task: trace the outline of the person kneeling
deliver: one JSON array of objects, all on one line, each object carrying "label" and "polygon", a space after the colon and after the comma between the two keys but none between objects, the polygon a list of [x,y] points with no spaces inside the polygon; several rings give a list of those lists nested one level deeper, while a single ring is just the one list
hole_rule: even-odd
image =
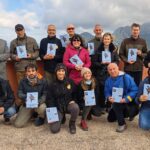
[{"label": "person kneeling", "polygon": [[76,133],[76,127],[75,123],[78,115],[79,113],[79,108],[75,101],[74,85],[73,81],[68,78],[67,77],[67,70],[64,64],[61,63],[56,66],[55,71],[56,80],[51,83],[48,88],[48,92],[46,100],[47,107],[56,107],[58,112],[59,119],[60,120],[49,124],[50,125],[50,129],[52,133],[56,133],[60,131],[61,126],[65,121],[66,120],[65,115],[67,112],[71,114],[71,117],[69,123],[69,127],[71,135]]},{"label": "person kneeling", "polygon": [[44,124],[45,117],[45,113],[46,105],[45,103],[47,91],[47,85],[46,80],[42,79],[42,76],[37,73],[37,68],[34,64],[30,64],[25,67],[26,75],[26,77],[21,80],[19,85],[18,92],[18,96],[22,101],[22,105],[19,110],[18,114],[14,123],[14,125],[18,128],[24,127],[25,126],[32,116],[34,112],[37,112],[38,116],[35,120],[35,126],[39,126],[43,124]]}]

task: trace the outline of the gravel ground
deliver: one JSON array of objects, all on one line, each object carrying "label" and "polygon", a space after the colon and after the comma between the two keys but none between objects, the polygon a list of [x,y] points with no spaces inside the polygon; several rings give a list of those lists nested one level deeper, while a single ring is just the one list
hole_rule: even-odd
[{"label": "gravel ground", "polygon": [[29,123],[26,127],[21,129],[17,129],[11,125],[4,125],[2,115],[0,118],[0,134],[1,132],[0,141],[0,150],[45,150],[49,149],[54,150],[149,150],[150,146],[150,131],[144,131],[138,128],[137,117],[133,122],[126,121],[128,126],[127,130],[123,133],[116,133],[115,131],[117,123],[108,123],[106,119],[106,115],[104,115],[99,118],[93,118],[93,121],[88,121],[89,131],[82,131],[79,126],[80,118],[77,121],[77,133],[74,135],[70,135],[68,128],[68,122],[67,120],[64,126],[63,124],[60,132],[56,134],[52,134],[49,130],[48,124],[46,124],[40,127],[35,127],[33,122]]}]

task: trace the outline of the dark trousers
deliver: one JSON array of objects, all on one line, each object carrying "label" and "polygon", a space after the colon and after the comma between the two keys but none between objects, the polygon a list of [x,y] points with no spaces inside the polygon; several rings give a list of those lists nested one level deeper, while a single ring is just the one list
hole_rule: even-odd
[{"label": "dark trousers", "polygon": [[[67,110],[70,114],[71,116],[70,121],[74,121],[75,122],[78,116],[79,112],[79,108],[77,104],[75,103],[71,103],[73,104],[69,104]],[[56,133],[60,131],[62,119],[63,119],[64,114],[59,111],[58,110],[59,120],[60,121],[55,122],[50,124],[50,129],[52,133]]]}]

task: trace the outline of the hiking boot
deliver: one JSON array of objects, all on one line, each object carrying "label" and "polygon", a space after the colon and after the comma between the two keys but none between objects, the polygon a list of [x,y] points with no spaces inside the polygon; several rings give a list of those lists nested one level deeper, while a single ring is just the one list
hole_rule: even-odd
[{"label": "hiking boot", "polygon": [[46,119],[39,117],[35,119],[35,123],[34,121],[35,126],[40,126],[44,124],[44,120]]},{"label": "hiking boot", "polygon": [[10,119],[11,118],[4,118],[4,124],[6,125],[10,125],[11,124]]},{"label": "hiking boot", "polygon": [[125,123],[124,125],[120,126],[118,124],[118,126],[116,130],[116,132],[120,132],[120,133],[126,130],[127,126]]},{"label": "hiking boot", "polygon": [[76,132],[76,130],[75,121],[70,121],[69,124],[70,133],[73,134],[77,133]]},{"label": "hiking boot", "polygon": [[80,127],[81,125],[81,127],[84,131],[88,131],[88,127],[86,121],[85,120],[81,120]]}]

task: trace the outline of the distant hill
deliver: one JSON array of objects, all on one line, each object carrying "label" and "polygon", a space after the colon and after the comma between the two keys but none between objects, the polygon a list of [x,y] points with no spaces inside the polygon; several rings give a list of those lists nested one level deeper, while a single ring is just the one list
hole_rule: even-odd
[{"label": "distant hill", "polygon": [[91,33],[85,32],[84,32],[80,34],[81,36],[82,38],[83,36],[83,40],[84,39],[86,43],[94,37]]},{"label": "distant hill", "polygon": [[[120,45],[121,41],[125,38],[130,37],[131,33],[130,32],[130,26],[126,26],[124,27],[120,27],[116,29],[113,33],[113,34],[115,37],[115,43],[118,45]],[[146,40],[149,50],[150,48],[150,23],[143,23],[145,24],[141,25],[141,32],[140,36]]]}]

